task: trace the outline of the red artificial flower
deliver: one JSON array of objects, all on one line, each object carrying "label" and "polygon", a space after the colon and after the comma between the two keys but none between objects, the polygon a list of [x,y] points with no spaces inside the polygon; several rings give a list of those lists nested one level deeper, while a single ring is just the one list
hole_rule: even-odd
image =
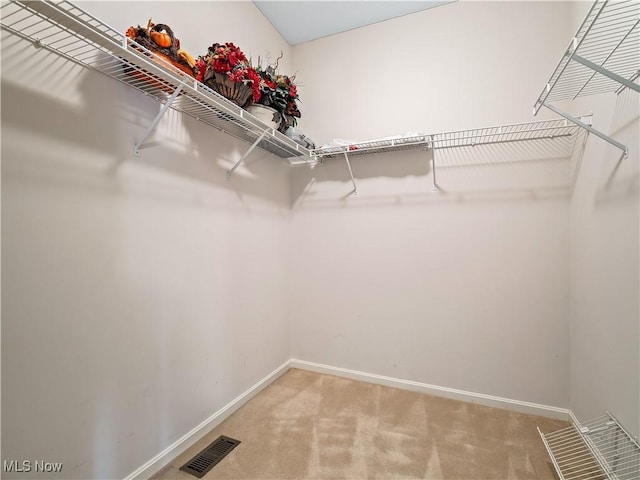
[{"label": "red artificial flower", "polygon": [[260,78],[256,70],[250,67],[246,72],[246,78],[252,82],[252,86],[253,98],[254,102],[256,102],[260,99],[261,95],[260,88]]},{"label": "red artificial flower", "polygon": [[203,81],[207,66],[206,62],[200,57],[196,62],[196,68],[197,72],[196,79],[201,82],[203,82]]}]

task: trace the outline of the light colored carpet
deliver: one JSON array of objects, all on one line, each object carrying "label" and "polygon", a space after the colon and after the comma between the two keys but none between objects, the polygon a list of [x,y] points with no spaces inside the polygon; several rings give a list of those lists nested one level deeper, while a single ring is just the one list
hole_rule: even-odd
[{"label": "light colored carpet", "polygon": [[213,479],[393,479],[407,478],[430,479],[554,479],[554,472],[535,426],[547,432],[566,427],[566,422],[458,401],[326,375],[292,369],[269,386],[230,417],[152,478],[157,480],[197,478],[178,469],[221,434],[243,442],[202,478]]}]

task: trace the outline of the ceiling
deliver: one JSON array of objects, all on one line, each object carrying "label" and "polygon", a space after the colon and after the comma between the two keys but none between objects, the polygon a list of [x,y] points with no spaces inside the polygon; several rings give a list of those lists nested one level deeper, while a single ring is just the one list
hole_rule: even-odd
[{"label": "ceiling", "polygon": [[386,1],[290,1],[254,0],[254,3],[288,43],[294,45],[390,19],[435,7],[456,0],[436,0],[424,1],[420,0],[404,1],[387,0]]}]

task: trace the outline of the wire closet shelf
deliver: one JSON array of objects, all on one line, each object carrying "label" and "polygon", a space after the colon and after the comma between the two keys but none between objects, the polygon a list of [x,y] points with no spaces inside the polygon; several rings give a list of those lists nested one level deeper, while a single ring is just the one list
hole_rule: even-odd
[{"label": "wire closet shelf", "polygon": [[637,442],[620,424],[609,412],[605,415],[581,424],[574,424],[569,427],[551,433],[545,434],[538,430],[547,449],[560,480],[640,480],[640,447]]},{"label": "wire closet shelf", "polygon": [[[518,142],[545,141],[554,143],[554,152],[565,152],[570,155],[575,145],[576,127],[564,119],[551,120],[441,133],[379,139],[309,150],[261,121],[208,87],[157,57],[152,60],[152,53],[88,13],[66,0],[49,1],[45,0],[31,1],[13,0],[0,6],[0,20],[2,30],[30,42],[36,47],[55,53],[74,63],[106,75],[135,89],[163,103],[159,113],[133,149],[136,154],[163,114],[171,107],[252,145],[227,173],[228,179],[256,146],[287,160],[290,165],[321,162],[326,158],[345,158],[356,194],[357,187],[348,158],[354,156],[419,149],[431,151]],[[438,189],[435,177],[436,158],[434,153],[432,157],[434,191]]]},{"label": "wire closet shelf", "polygon": [[166,62],[161,65],[151,60],[151,52],[80,8],[67,1],[34,1],[24,2],[15,0],[1,5],[0,16],[2,29],[31,42],[37,47],[53,52],[79,65],[106,75],[146,94],[178,111],[186,114],[232,136],[253,144],[282,158],[309,156],[309,150],[261,121],[214,91]]},{"label": "wire closet shelf", "polygon": [[580,128],[564,119],[554,119],[541,121],[505,125],[416,136],[383,139],[358,142],[337,146],[329,146],[311,150],[311,155],[317,159],[341,157],[346,153],[350,156],[367,154],[420,149],[445,149],[471,147],[486,145],[494,145],[513,142],[540,141],[555,141],[560,142],[566,147],[565,151],[568,156],[574,148],[574,136]]},{"label": "wire closet shelf", "polygon": [[640,2],[633,0],[618,1],[596,0],[535,103],[534,114],[546,103],[562,100],[573,100],[580,96],[619,91],[627,86],[638,91],[637,79],[640,72]]},{"label": "wire closet shelf", "polygon": [[353,193],[358,195],[358,188],[349,159],[350,156],[420,149],[431,151],[433,190],[438,192],[439,188],[436,177],[436,156],[435,152],[439,150],[469,148],[494,146],[516,142],[537,142],[544,143],[546,147],[553,145],[554,158],[563,158],[572,156],[577,143],[579,127],[565,119],[549,120],[505,125],[478,129],[464,130],[425,135],[387,138],[360,142],[355,142],[337,146],[328,146],[311,150],[311,155],[316,162],[323,163],[325,159],[338,158],[343,157],[346,162],[353,186]]}]

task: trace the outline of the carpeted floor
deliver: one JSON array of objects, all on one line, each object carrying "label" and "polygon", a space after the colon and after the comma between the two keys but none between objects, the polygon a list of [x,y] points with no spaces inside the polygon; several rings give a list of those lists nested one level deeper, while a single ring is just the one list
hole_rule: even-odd
[{"label": "carpeted floor", "polygon": [[555,479],[553,469],[535,426],[547,432],[568,426],[566,422],[458,401],[326,375],[291,369],[151,479],[157,480],[197,478],[178,469],[221,434],[243,442],[202,478],[215,479],[393,479],[407,478],[430,479]]}]

